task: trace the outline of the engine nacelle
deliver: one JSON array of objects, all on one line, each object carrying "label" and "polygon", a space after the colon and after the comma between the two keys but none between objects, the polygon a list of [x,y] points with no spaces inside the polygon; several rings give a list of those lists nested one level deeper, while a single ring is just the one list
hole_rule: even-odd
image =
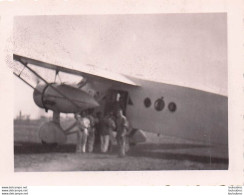
[{"label": "engine nacelle", "polygon": [[[54,83],[49,85],[43,84],[39,84],[35,89],[33,94],[33,98],[36,105],[47,110],[49,109],[55,111],[53,112],[70,113],[76,113],[86,109],[93,108],[99,106],[99,103],[91,96],[85,92],[78,88],[76,88],[72,86],[64,84],[58,84]],[[63,96],[51,87],[54,87],[63,94],[68,97],[69,98],[67,98]]]}]

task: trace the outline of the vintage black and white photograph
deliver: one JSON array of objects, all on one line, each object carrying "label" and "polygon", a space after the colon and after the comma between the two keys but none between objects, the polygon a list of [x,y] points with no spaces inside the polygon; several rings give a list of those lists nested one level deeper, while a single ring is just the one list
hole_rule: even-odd
[{"label": "vintage black and white photograph", "polygon": [[227,13],[167,13],[163,14],[115,14],[93,15],[19,16],[15,16],[13,22],[13,52],[10,57],[12,62],[8,64],[9,68],[14,74],[14,172],[101,171],[136,171],[159,170],[229,170],[228,125],[228,94],[227,35]]}]

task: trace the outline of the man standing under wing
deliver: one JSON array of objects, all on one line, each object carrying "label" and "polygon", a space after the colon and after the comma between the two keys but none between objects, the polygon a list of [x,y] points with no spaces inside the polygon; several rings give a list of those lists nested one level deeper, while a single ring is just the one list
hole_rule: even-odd
[{"label": "man standing under wing", "polygon": [[90,123],[90,127],[88,129],[87,146],[87,150],[89,153],[93,152],[94,147],[95,135],[95,118],[93,114],[93,110],[90,110],[88,115],[87,116],[88,120],[89,119]]},{"label": "man standing under wing", "polygon": [[65,130],[66,134],[70,134],[69,131],[76,126],[78,127],[77,136],[76,152],[79,153],[85,153],[86,151],[86,146],[88,133],[88,129],[90,126],[90,121],[86,116],[85,112],[82,112],[81,114],[82,116],[76,113],[75,116],[76,121],[69,127]]},{"label": "man standing under wing", "polygon": [[76,117],[78,125],[80,131],[78,131],[77,143],[76,152],[80,152],[85,153],[86,151],[87,138],[89,133],[88,130],[90,127],[90,120],[86,117],[86,113],[84,111],[81,113],[81,117],[78,115],[76,115]]},{"label": "man standing under wing", "polygon": [[116,122],[117,130],[117,137],[116,135],[118,145],[119,147],[119,157],[123,157],[125,156],[126,148],[126,138],[128,127],[128,122],[121,109],[119,109],[116,114],[117,116]]},{"label": "man standing under wing", "polygon": [[100,124],[100,133],[101,147],[101,151],[102,153],[106,153],[108,150],[109,143],[110,139],[110,133],[108,120],[108,116],[107,114],[101,119]]}]

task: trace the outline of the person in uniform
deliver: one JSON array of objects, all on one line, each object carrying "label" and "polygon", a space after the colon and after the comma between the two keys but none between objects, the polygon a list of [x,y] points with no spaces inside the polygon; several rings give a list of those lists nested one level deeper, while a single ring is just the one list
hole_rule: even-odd
[{"label": "person in uniform", "polygon": [[95,121],[95,130],[94,137],[95,135],[94,146],[94,150],[96,151],[100,151],[101,147],[100,136],[100,131],[101,127],[100,129],[101,124],[102,114],[101,112],[97,112],[95,118],[94,117]]},{"label": "person in uniform", "polygon": [[90,127],[88,129],[87,145],[87,150],[90,154],[91,151],[92,153],[94,148],[95,134],[95,122],[96,124],[95,117],[93,115],[93,111],[89,111],[91,112],[87,115],[87,117],[90,121]]},{"label": "person in uniform", "polygon": [[81,116],[78,114],[75,115],[75,117],[77,121],[77,125],[79,130],[77,132],[77,139],[76,152],[79,153],[85,153],[86,151],[86,146],[88,134],[88,128],[90,128],[90,120],[86,117],[86,113],[82,111]]},{"label": "person in uniform", "polygon": [[116,134],[117,141],[119,148],[119,149],[118,153],[119,157],[124,157],[126,152],[126,137],[128,129],[128,123],[127,119],[123,114],[122,110],[121,109],[117,109],[119,110],[116,113],[117,117],[116,121],[116,125],[117,135]]},{"label": "person in uniform", "polygon": [[112,152],[113,148],[112,146],[116,144],[116,139],[114,135],[116,128],[116,126],[115,121],[113,116],[113,112],[109,112],[107,117],[107,121],[109,130],[109,142],[108,151],[111,152]]},{"label": "person in uniform", "polygon": [[99,126],[100,134],[101,150],[102,153],[106,153],[108,149],[109,143],[110,138],[109,140],[110,135],[108,123],[108,117],[106,114],[105,116],[101,118]]},{"label": "person in uniform", "polygon": [[[77,153],[86,152],[86,147],[88,132],[89,127],[90,129],[90,120],[86,117],[86,113],[84,112],[83,112],[80,114],[76,113],[74,116],[74,117],[76,120],[73,124],[64,131],[66,135],[73,134],[75,132],[76,132],[77,136],[76,151]],[[70,131],[75,127],[79,128],[77,130],[77,131]]]}]

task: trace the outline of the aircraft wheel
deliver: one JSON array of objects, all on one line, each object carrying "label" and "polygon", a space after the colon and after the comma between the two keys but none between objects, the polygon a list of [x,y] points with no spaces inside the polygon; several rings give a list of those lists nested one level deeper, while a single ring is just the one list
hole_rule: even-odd
[{"label": "aircraft wheel", "polygon": [[60,125],[57,124],[52,121],[45,123],[40,127],[39,132],[39,136],[41,141],[43,145],[50,145],[50,144],[54,146],[58,144],[62,144],[65,143],[66,139],[66,135],[65,134],[61,128]]},{"label": "aircraft wheel", "polygon": [[45,141],[41,140],[42,145],[47,145],[47,143]]},{"label": "aircraft wheel", "polygon": [[42,140],[41,141],[41,142],[45,151],[47,150],[48,151],[52,151],[56,149],[58,145],[57,143],[48,143]]},{"label": "aircraft wheel", "polygon": [[136,146],[136,143],[130,143],[128,144],[132,147]]}]

